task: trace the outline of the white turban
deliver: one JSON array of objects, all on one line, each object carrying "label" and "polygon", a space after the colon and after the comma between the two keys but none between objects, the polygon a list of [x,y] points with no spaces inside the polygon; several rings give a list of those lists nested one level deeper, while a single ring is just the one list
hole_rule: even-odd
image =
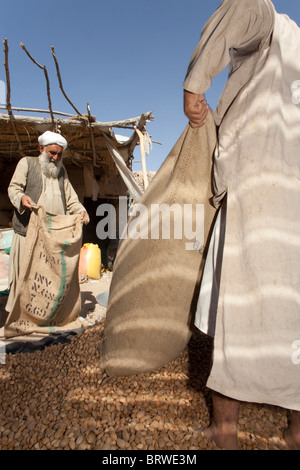
[{"label": "white turban", "polygon": [[53,144],[55,144],[60,146],[65,150],[67,146],[67,142],[65,138],[59,134],[54,132],[48,131],[47,131],[40,136],[39,135],[38,141],[40,145],[47,146]]}]

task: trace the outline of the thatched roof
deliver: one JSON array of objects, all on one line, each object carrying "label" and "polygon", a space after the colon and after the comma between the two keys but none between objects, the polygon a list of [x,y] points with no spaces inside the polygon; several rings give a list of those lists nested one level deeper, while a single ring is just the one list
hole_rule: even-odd
[{"label": "thatched roof", "polygon": [[[82,165],[86,163],[92,163],[94,167],[101,167],[105,170],[115,166],[106,143],[107,136],[118,150],[129,167],[133,156],[133,152],[140,139],[137,129],[145,133],[145,126],[147,121],[153,119],[150,112],[137,117],[121,121],[109,122],[98,122],[91,116],[74,116],[67,118],[58,118],[53,121],[51,118],[36,117],[11,114],[0,114],[0,159],[16,161],[23,156],[35,156],[39,155],[38,136],[47,130],[58,131],[68,140],[68,147],[64,153],[64,163],[69,164]],[[118,132],[122,133],[122,129],[132,129],[132,136],[122,141],[118,138]]]},{"label": "thatched roof", "polygon": [[[52,53],[56,68],[60,88],[65,98],[75,111],[74,115],[53,111],[50,93],[50,83],[46,67],[39,64],[29,53],[23,43],[19,44],[33,62],[37,66],[44,72],[48,99],[48,110],[16,108],[11,107],[10,76],[8,62],[8,44],[6,38],[4,42],[6,81],[6,106],[0,106],[1,110],[6,110],[7,114],[0,114],[0,162],[4,160],[16,163],[22,156],[35,156],[39,155],[38,136],[47,130],[55,131],[61,133],[68,142],[68,147],[64,154],[64,165],[74,165],[83,166],[90,163],[98,171],[108,174],[116,169],[116,158],[112,154],[116,149],[117,158],[124,160],[127,167],[131,169],[131,162],[133,158],[133,152],[137,144],[141,143],[142,152],[149,141],[149,137],[146,130],[146,122],[153,119],[151,112],[146,113],[134,118],[112,122],[98,122],[90,113],[90,108],[87,102],[87,114],[81,114],[68,97],[63,87],[59,67],[54,48],[52,45]],[[116,136],[114,129],[132,129],[131,137],[120,142]],[[33,117],[37,112],[39,115],[50,114],[50,118],[38,117]],[[29,112],[29,116],[19,115],[15,113],[24,111]]]}]

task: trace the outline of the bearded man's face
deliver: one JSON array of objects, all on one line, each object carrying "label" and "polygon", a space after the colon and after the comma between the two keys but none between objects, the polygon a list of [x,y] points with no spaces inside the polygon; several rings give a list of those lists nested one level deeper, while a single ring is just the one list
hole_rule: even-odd
[{"label": "bearded man's face", "polygon": [[62,160],[63,148],[56,144],[51,144],[46,147],[40,146],[41,155],[41,159],[40,157],[42,171],[47,177],[58,178],[59,171],[62,165]]}]

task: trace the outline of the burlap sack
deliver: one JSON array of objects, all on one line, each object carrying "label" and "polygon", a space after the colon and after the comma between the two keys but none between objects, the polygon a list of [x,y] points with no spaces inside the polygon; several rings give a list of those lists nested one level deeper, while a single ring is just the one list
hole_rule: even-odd
[{"label": "burlap sack", "polygon": [[26,237],[26,244],[13,307],[7,319],[4,329],[4,337],[11,337],[29,334],[35,332],[49,333],[63,329],[74,327],[81,308],[81,302],[78,271],[79,256],[82,238],[82,223],[79,215],[47,215],[44,208],[40,207],[32,212]]},{"label": "burlap sack", "polygon": [[[204,247],[207,241],[215,213],[210,201],[212,195],[211,180],[212,158],[216,143],[216,131],[212,116],[209,115],[207,124],[199,129],[193,129],[188,125],[159,170],[139,203],[148,209],[148,225],[146,219],[141,230],[148,230],[148,238],[133,238],[129,236],[121,241],[114,266],[103,338],[100,342],[100,365],[111,376],[130,375],[153,370],[175,359],[185,348],[190,338],[204,260],[203,254],[206,250],[195,245],[195,250],[187,249],[187,240],[183,237],[177,240],[174,236],[169,239],[151,239],[149,216],[151,206],[157,204],[179,204],[181,208],[186,204],[204,204]],[[128,220],[128,227],[132,225],[134,217]]]}]

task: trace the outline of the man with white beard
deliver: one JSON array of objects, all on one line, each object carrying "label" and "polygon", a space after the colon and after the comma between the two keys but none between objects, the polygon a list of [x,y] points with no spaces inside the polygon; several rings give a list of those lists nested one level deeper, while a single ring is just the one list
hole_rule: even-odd
[{"label": "man with white beard", "polygon": [[62,161],[63,152],[67,146],[67,142],[65,138],[57,133],[47,131],[38,138],[40,154],[39,157],[24,157],[18,163],[8,188],[8,194],[11,202],[14,207],[13,224],[14,234],[11,247],[9,265],[9,294],[6,306],[6,311],[10,312],[12,308],[16,291],[16,284],[19,276],[20,266],[24,251],[27,228],[32,208],[38,205],[43,206],[46,212],[50,214],[76,214],[80,213],[82,220],[86,225],[89,221],[89,217],[84,207],[79,201],[78,197],[69,181],[67,173]]}]

